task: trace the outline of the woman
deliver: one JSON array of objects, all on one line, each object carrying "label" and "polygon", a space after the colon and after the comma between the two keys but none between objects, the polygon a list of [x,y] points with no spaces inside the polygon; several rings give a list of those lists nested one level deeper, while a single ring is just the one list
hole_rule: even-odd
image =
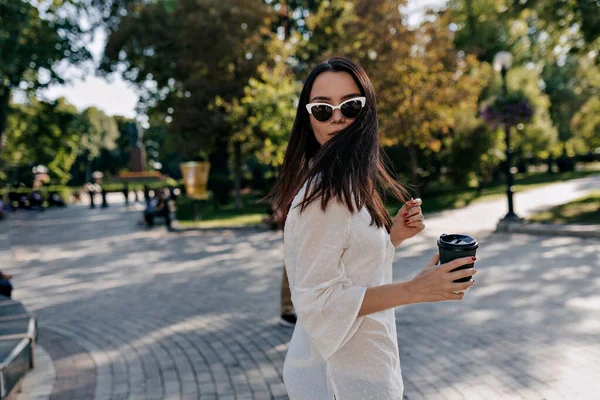
[{"label": "woman", "polygon": [[451,269],[473,262],[472,258],[456,260],[450,264],[438,265],[438,255],[411,281],[392,283],[392,264],[395,248],[424,229],[421,201],[410,199],[392,220],[384,206],[381,189],[404,201],[408,198],[402,186],[391,178],[382,162],[377,128],[376,95],[368,76],[361,67],[344,58],[333,58],[316,67],[309,75],[302,91],[284,162],[273,193],[276,206],[284,210],[291,204],[284,231],[284,258],[298,320],[290,343],[283,370],[284,382],[291,400],[313,400],[402,399],[403,390],[395,321],[394,307],[412,303],[460,300],[474,282],[452,283],[457,279],[476,274],[473,269],[448,273]]}]

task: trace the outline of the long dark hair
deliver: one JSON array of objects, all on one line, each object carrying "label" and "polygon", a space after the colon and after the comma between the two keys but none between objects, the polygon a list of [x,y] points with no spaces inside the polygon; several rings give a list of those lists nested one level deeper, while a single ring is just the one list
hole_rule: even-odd
[{"label": "long dark hair", "polygon": [[[300,97],[296,115],[285,157],[273,190],[267,197],[272,197],[276,209],[281,209],[286,213],[294,197],[307,181],[310,189],[306,191],[303,200],[299,205],[301,212],[317,198],[321,198],[321,206],[324,211],[329,201],[334,197],[346,204],[351,213],[366,206],[372,218],[371,225],[376,224],[377,228],[385,227],[389,234],[393,221],[384,205],[385,195],[389,194],[404,202],[408,200],[409,196],[405,188],[389,173],[383,160],[385,154],[381,150],[379,140],[375,90],[364,69],[350,60],[342,57],[334,57],[318,65],[312,70],[304,84]],[[313,84],[318,75],[326,71],[350,73],[366,100],[366,105],[354,122],[344,129],[340,131],[322,146],[318,143],[312,130],[308,113],[306,109]]]}]

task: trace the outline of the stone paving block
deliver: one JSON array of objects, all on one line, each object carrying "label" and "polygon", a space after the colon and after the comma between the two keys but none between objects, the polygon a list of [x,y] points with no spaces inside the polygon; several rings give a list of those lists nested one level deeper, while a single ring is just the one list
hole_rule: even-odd
[{"label": "stone paving block", "polygon": [[257,400],[267,399],[271,399],[272,398],[269,392],[267,391],[255,391],[254,394],[254,398]]},{"label": "stone paving block", "polygon": [[283,383],[284,382],[280,382],[278,383],[272,384],[269,386],[271,394],[276,397],[281,396],[287,394],[287,392]]},{"label": "stone paving block", "polygon": [[211,383],[201,383],[200,385],[199,383],[199,387],[201,395],[203,396],[206,394],[212,394],[217,393],[217,389],[215,385]]}]

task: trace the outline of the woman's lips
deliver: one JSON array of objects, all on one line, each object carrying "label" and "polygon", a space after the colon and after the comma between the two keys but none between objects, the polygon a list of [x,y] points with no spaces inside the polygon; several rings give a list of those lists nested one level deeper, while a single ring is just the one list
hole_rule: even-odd
[{"label": "woman's lips", "polygon": [[339,130],[335,130],[337,131],[334,131],[327,135],[332,136],[338,133],[339,132],[341,131]]}]

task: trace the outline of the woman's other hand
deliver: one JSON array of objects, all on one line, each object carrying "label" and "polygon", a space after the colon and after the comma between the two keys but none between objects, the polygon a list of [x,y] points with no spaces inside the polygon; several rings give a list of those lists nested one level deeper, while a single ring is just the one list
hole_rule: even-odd
[{"label": "woman's other hand", "polygon": [[390,232],[390,238],[395,247],[401,244],[405,240],[413,237],[425,229],[424,218],[421,208],[422,200],[418,198],[416,199],[412,199],[404,205],[398,212],[393,222],[392,228]]}]

